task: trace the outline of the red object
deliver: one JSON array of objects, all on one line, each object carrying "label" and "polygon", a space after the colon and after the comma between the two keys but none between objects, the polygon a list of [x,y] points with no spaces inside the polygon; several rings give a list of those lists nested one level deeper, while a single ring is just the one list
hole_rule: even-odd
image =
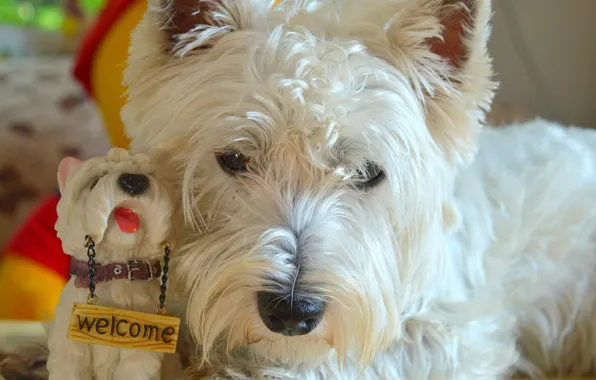
[{"label": "red object", "polygon": [[57,194],[43,200],[39,206],[25,222],[16,233],[1,252],[11,252],[30,259],[57,273],[65,279],[69,279],[69,267],[70,257],[63,253],[61,242],[57,236],[54,227],[57,220],[57,214],[56,207],[60,198]]}]

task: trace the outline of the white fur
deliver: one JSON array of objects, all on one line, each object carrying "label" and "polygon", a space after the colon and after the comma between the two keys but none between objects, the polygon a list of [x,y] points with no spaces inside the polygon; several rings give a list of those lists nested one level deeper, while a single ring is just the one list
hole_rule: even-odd
[{"label": "white fur", "polygon": [[[100,264],[133,260],[154,260],[163,258],[161,243],[170,236],[170,222],[172,206],[168,193],[158,177],[157,170],[143,154],[131,155],[123,149],[113,149],[104,157],[98,157],[74,165],[68,169],[66,183],[62,186],[62,193],[58,208],[58,219],[56,228],[66,253],[80,260],[87,260],[87,251],[84,245],[88,233],[96,243],[96,262]],[[117,348],[72,341],[66,338],[71,316],[73,303],[85,303],[89,290],[85,288],[76,288],[74,284],[76,276],[72,276],[61,295],[49,334],[50,355],[48,360],[49,380],[156,380],[160,378],[160,370],[163,353]],[[125,280],[115,280],[95,284],[99,300],[97,305],[152,313],[156,313],[160,284],[157,278],[151,281],[132,282]],[[121,173],[135,173],[147,175],[150,179],[150,186],[147,192],[133,197],[119,189],[117,181]],[[117,227],[112,212],[118,205],[132,208],[141,218],[140,230],[135,233],[123,233]],[[91,184],[97,180],[97,184],[91,190]]]},{"label": "white fur", "polygon": [[[505,378],[517,370],[553,374],[580,374],[593,369],[596,358],[596,329],[592,328],[596,215],[596,133],[540,121],[507,129],[478,131],[494,89],[486,46],[490,8],[489,0],[465,1],[477,13],[466,29],[467,60],[456,68],[429,50],[429,41],[442,35],[441,16],[455,10],[450,1],[289,1],[270,13],[269,3],[256,0],[226,0],[215,3],[211,25],[201,25],[175,36],[173,52],[168,34],[160,28],[177,9],[177,2],[151,7],[135,33],[126,78],[130,92],[123,114],[134,150],[150,153],[172,176],[185,218],[182,253],[176,273],[186,285],[187,323],[197,343],[196,359],[188,372],[188,379],[210,378],[383,379],[484,380]],[[290,338],[270,332],[260,320],[255,293],[280,284],[290,292],[323,299],[328,303],[323,321],[311,334]],[[367,159],[379,163],[388,178],[376,188],[364,192],[352,187]],[[218,165],[215,154],[233,149],[250,157],[248,173],[230,177]]]}]

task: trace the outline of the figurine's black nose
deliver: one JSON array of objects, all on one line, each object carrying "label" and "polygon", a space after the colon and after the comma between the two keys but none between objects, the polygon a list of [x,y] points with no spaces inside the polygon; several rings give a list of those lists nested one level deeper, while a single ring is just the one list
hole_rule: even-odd
[{"label": "figurine's black nose", "polygon": [[140,195],[148,189],[149,185],[149,178],[142,174],[136,174],[124,173],[119,177],[118,181],[120,188],[130,195]]},{"label": "figurine's black nose", "polygon": [[283,296],[278,294],[265,292],[259,292],[257,295],[258,307],[261,318],[268,329],[275,333],[288,336],[305,335],[314,330],[321,320],[324,314],[325,304],[323,301],[313,298],[297,297]]}]

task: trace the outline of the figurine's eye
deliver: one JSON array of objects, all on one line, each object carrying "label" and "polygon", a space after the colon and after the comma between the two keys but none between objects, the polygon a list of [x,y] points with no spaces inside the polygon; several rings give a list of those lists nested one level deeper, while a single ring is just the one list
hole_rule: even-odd
[{"label": "figurine's eye", "polygon": [[358,175],[357,177],[358,181],[354,183],[355,187],[362,190],[366,190],[374,187],[380,184],[386,177],[385,173],[378,164],[371,161],[367,161],[363,169],[358,171]]},{"label": "figurine's eye", "polygon": [[247,164],[249,160],[245,155],[237,151],[227,151],[229,152],[220,153],[216,154],[216,158],[218,163],[223,170],[227,173],[233,175],[247,170]]},{"label": "figurine's eye", "polygon": [[93,178],[90,184],[90,190],[91,190],[96,186],[100,179],[104,177],[104,176],[108,174],[107,172],[102,172],[101,174],[96,177]]},{"label": "figurine's eye", "polygon": [[92,190],[97,184],[100,178],[101,177],[96,177],[98,178],[94,178],[92,182],[91,181],[90,189]]}]

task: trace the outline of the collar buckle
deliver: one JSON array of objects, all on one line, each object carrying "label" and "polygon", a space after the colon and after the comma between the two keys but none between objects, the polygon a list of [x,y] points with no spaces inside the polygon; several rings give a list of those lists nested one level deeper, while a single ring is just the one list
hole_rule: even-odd
[{"label": "collar buckle", "polygon": [[149,274],[149,277],[144,281],[152,281],[154,277],[153,274],[153,269],[151,264],[149,260],[133,260],[131,261],[130,261],[126,264],[128,277],[128,280],[132,282],[133,281],[140,281],[137,279],[133,278],[132,273],[133,275],[133,272],[141,271],[141,269],[133,265],[140,263],[144,263],[147,265],[147,269]]}]

